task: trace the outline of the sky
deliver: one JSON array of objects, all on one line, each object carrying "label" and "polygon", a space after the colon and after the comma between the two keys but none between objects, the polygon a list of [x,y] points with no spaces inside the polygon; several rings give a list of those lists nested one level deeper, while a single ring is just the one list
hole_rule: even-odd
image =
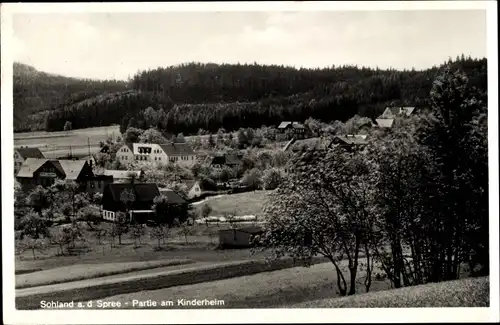
[{"label": "sky", "polygon": [[102,79],[126,79],[141,70],[190,62],[283,64],[298,67],[322,67],[335,65],[354,64],[361,66],[402,69],[425,69],[442,63],[450,57],[454,58],[462,53],[474,57],[486,57],[486,10],[373,11],[221,12],[100,13],[18,13],[13,16],[13,56],[15,61],[32,65],[39,70],[74,77]]}]

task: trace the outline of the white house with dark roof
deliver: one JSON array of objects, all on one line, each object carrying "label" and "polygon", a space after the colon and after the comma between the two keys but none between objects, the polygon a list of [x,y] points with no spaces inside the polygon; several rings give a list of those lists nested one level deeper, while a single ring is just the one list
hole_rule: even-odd
[{"label": "white house with dark roof", "polygon": [[196,155],[190,146],[185,143],[151,144],[138,143],[126,143],[118,151],[116,155],[117,159],[123,164],[137,163],[142,164],[165,164],[172,163],[188,167],[193,166],[196,162]]},{"label": "white house with dark roof", "polygon": [[14,151],[14,173],[17,174],[21,168],[21,167],[26,160],[26,159],[31,158],[36,158],[41,159],[45,158],[41,151],[37,148],[34,148],[23,147],[19,148],[15,148]]}]

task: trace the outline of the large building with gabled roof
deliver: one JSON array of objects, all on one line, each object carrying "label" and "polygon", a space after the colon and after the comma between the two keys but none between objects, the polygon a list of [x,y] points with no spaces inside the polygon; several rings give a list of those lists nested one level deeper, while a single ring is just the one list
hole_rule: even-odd
[{"label": "large building with gabled roof", "polygon": [[117,152],[116,156],[120,163],[127,165],[132,163],[145,164],[170,164],[168,163],[176,164],[187,167],[193,166],[197,162],[195,151],[186,143],[149,144],[143,143],[126,143]]}]

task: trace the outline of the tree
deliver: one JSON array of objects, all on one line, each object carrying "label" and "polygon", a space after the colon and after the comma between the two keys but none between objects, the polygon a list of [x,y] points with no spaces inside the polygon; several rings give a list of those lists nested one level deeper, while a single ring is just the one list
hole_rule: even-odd
[{"label": "tree", "polygon": [[27,197],[27,204],[37,213],[41,216],[42,211],[47,208],[51,207],[52,201],[52,196],[50,192],[45,188],[40,185],[30,191]]},{"label": "tree", "polygon": [[283,180],[283,176],[280,170],[276,168],[272,168],[265,171],[262,177],[262,186],[264,190],[273,190],[277,188]]},{"label": "tree", "polygon": [[72,130],[72,123],[70,121],[66,121],[64,125],[63,131],[64,129],[64,131],[68,131]]},{"label": "tree", "polygon": [[86,222],[88,226],[91,230],[97,230],[93,227],[101,222],[101,214],[100,210],[97,206],[93,205],[88,205],[84,207],[83,207],[78,211],[77,215],[77,219]]},{"label": "tree", "polygon": [[161,224],[157,224],[151,229],[150,236],[152,239],[156,239],[157,241],[157,247],[158,251],[161,247],[161,243],[165,240],[166,233],[163,226]]},{"label": "tree", "polygon": [[144,237],[145,231],[143,224],[135,223],[131,226],[131,236],[134,241],[134,247],[137,247],[137,240],[141,245],[141,239],[143,235]]},{"label": "tree", "polygon": [[[364,155],[357,151],[350,152],[335,145],[326,152],[307,152],[294,158],[290,168],[289,178],[271,195],[269,204],[264,207],[267,221],[265,231],[260,240],[261,246],[272,249],[275,257],[290,256],[309,265],[314,256],[319,255],[326,257],[335,267],[337,279],[337,288],[341,295],[351,295],[356,293],[356,279],[360,263],[360,253],[364,251],[369,253],[374,246],[374,226],[376,213],[371,203],[373,199],[373,183]],[[343,269],[343,259],[347,259],[347,275]],[[369,290],[370,281],[366,281],[366,290]],[[371,255],[367,254],[367,262],[371,262]]]},{"label": "tree", "polygon": [[202,217],[205,221],[207,228],[208,226],[208,218],[212,210],[211,206],[207,203],[205,203],[202,208],[201,211],[201,215]]},{"label": "tree", "polygon": [[129,226],[129,218],[127,218],[126,214],[122,212],[117,212],[116,215],[116,219],[114,223],[113,224],[113,233],[117,236],[119,241],[119,245],[123,244],[122,243],[121,238],[122,240],[122,236],[129,232],[130,227]]},{"label": "tree", "polygon": [[142,135],[144,131],[140,129],[133,127],[128,127],[124,135],[124,141],[127,143],[135,143],[139,141],[139,137]]},{"label": "tree", "polygon": [[488,207],[487,125],[487,98],[486,93],[470,86],[468,77],[461,71],[452,72],[450,68],[446,68],[434,81],[430,96],[432,118],[422,132],[423,141],[430,149],[439,173],[434,183],[435,192],[434,199],[428,201],[429,212],[436,222],[433,226],[436,236],[432,249],[439,258],[430,281],[452,280],[459,276],[461,264],[472,262],[471,266],[480,266],[483,274],[488,274],[489,265],[488,230],[489,226]]},{"label": "tree", "polygon": [[208,136],[208,140],[207,140],[209,148],[213,148],[215,146],[215,142],[213,137],[211,133]]},{"label": "tree", "polygon": [[162,144],[167,142],[167,139],[164,138],[161,132],[157,129],[153,128],[149,128],[143,132],[138,137],[138,142],[142,143],[157,144]]},{"label": "tree", "polygon": [[183,235],[185,239],[185,243],[188,244],[188,237],[191,233],[193,230],[193,226],[194,224],[189,222],[189,220],[186,220],[186,221],[179,224],[179,233]]},{"label": "tree", "polygon": [[134,191],[129,189],[126,189],[120,193],[120,201],[122,202],[126,209],[126,215],[129,219],[129,221],[132,221],[132,215],[130,214],[130,210],[132,206],[136,199],[136,197]]},{"label": "tree", "polygon": [[237,143],[239,148],[242,149],[248,146],[249,142],[247,135],[244,130],[240,128],[240,129],[237,134]]},{"label": "tree", "polygon": [[50,237],[49,228],[49,222],[43,218],[42,218],[40,214],[35,212],[34,210],[30,210],[21,218],[20,222],[20,226],[22,237],[28,236],[34,239],[38,239],[42,237]]},{"label": "tree", "polygon": [[253,188],[251,189],[255,190],[261,187],[262,181],[262,173],[257,168],[253,168],[245,173],[244,177],[243,175],[242,183],[247,186]]},{"label": "tree", "polygon": [[47,247],[46,239],[38,238],[34,238],[30,236],[25,236],[21,239],[16,239],[17,248],[18,252],[22,252],[28,250],[32,251],[32,256],[35,261],[36,258],[36,251],[41,252],[43,252]]},{"label": "tree", "polygon": [[176,141],[176,143],[186,143],[186,141],[184,137],[183,133],[179,133],[177,136]]}]

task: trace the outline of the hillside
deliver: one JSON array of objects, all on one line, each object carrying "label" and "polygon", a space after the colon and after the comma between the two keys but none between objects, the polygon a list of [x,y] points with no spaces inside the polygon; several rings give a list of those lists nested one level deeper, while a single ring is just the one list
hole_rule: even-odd
[{"label": "hillside", "polygon": [[[35,77],[27,78],[28,82],[17,82],[18,86],[28,84],[32,92],[26,99],[19,95],[15,96],[15,107],[24,107],[21,112],[31,114],[24,126],[32,130],[61,131],[66,120],[71,121],[74,128],[80,128],[118,124],[125,128],[130,125],[146,128],[152,125],[170,133],[196,134],[200,128],[214,132],[222,127],[229,131],[245,127],[259,127],[264,124],[275,125],[284,120],[304,120],[309,117],[320,119],[326,122],[336,120],[344,121],[356,114],[369,117],[378,116],[387,105],[425,105],[433,81],[444,65],[421,71],[406,71],[371,69],[347,66],[318,69],[299,69],[281,66],[213,64],[191,63],[139,72],[131,80],[130,90],[126,90],[124,82],[98,82],[59,77],[48,75],[47,81],[41,78],[43,73],[35,72]],[[486,59],[461,58],[447,62],[454,69],[461,68],[468,76],[471,84],[486,91],[487,76]],[[34,102],[39,99],[43,102],[39,106],[22,104],[30,99]]]},{"label": "hillside", "polygon": [[37,112],[53,110],[65,105],[110,92],[123,91],[127,89],[125,82],[119,81],[100,81],[85,79],[71,78],[39,71],[31,66],[20,63],[14,63],[13,70],[13,77],[14,125],[15,131],[30,131],[44,129],[32,124],[34,119],[29,117]]}]

